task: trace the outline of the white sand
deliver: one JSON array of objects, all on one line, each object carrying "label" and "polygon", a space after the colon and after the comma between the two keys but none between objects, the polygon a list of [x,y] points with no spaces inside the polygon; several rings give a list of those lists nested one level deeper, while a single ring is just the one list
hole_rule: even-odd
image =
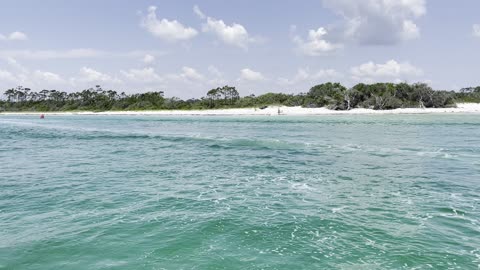
[{"label": "white sand", "polygon": [[[143,111],[116,111],[94,112],[48,112],[42,114],[49,115],[173,115],[190,115],[197,116],[220,115],[252,115],[275,116],[280,110],[280,115],[334,115],[338,114],[353,115],[380,114],[422,114],[445,113],[475,113],[480,114],[480,103],[459,103],[456,108],[410,108],[390,110],[355,109],[344,111],[337,111],[321,108],[284,107],[272,106],[262,110],[258,108],[226,109],[204,110],[165,110]],[[0,114],[1,115],[38,115],[42,112],[5,112]]]}]

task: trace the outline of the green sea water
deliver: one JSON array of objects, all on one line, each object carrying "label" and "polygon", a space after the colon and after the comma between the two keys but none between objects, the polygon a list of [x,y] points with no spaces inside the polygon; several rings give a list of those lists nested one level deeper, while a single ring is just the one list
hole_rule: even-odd
[{"label": "green sea water", "polygon": [[480,269],[480,115],[421,115],[273,117],[193,117],[129,116],[48,116],[42,120],[35,116],[0,116],[0,269]]}]

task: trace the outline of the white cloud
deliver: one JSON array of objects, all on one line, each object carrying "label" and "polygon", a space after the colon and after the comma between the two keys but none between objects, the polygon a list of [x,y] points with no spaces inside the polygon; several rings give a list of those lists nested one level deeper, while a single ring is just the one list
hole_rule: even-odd
[{"label": "white cloud", "polygon": [[128,91],[128,88],[138,91],[152,91],[160,89],[167,89],[170,96],[180,96],[184,98],[197,97],[203,95],[205,90],[214,87],[226,84],[223,78],[223,73],[214,66],[209,66],[205,75],[194,68],[187,66],[182,67],[177,73],[165,74],[158,72],[152,67],[125,69],[118,72],[104,72],[88,66],[82,67],[76,74],[70,75],[37,69],[30,70],[22,65],[14,58],[1,60],[6,67],[0,69],[0,88],[4,89],[21,85],[37,90],[46,89],[71,90],[77,90],[89,88],[98,84],[106,87],[115,89],[122,88]]},{"label": "white cloud", "polygon": [[198,72],[193,68],[189,67],[183,67],[181,76],[184,78],[191,80],[203,80],[204,78],[204,76]]},{"label": "white cloud", "polygon": [[150,54],[146,54],[143,58],[143,62],[146,64],[151,64],[155,62],[155,56],[154,56]]},{"label": "white cloud", "polygon": [[161,82],[164,80],[161,76],[156,73],[154,68],[148,67],[149,68],[139,69],[131,69],[127,71],[121,71],[122,75],[126,77],[128,80],[138,82]]},{"label": "white cloud", "polygon": [[248,68],[245,68],[240,71],[240,76],[239,80],[250,81],[261,81],[266,79],[262,73],[255,71],[252,70]]},{"label": "white cloud", "polygon": [[7,58],[6,61],[7,63],[13,71],[8,71],[4,70],[3,75],[0,79],[2,78],[7,81],[14,84],[19,85],[33,85],[33,83],[29,80],[31,79],[30,72],[27,68],[20,64],[16,59],[12,58]]},{"label": "white cloud", "polygon": [[342,48],[342,44],[335,44],[328,41],[325,38],[328,33],[326,29],[321,27],[316,30],[309,30],[307,40],[303,40],[301,37],[297,36],[294,37],[293,40],[297,45],[300,52],[306,55],[313,56],[317,56],[324,55],[331,52],[336,50]]},{"label": "white cloud", "polygon": [[96,58],[138,58],[143,57],[147,54],[154,56],[163,55],[167,52],[157,51],[133,51],[121,52],[105,51],[86,48],[77,48],[79,49],[61,50],[0,50],[0,59],[16,58],[19,59],[40,60],[63,59],[73,59]]},{"label": "white cloud", "polygon": [[27,35],[21,32],[16,31],[16,32],[11,33],[8,37],[8,39],[13,41],[14,40],[23,41],[28,39]]},{"label": "white cloud", "polygon": [[200,9],[196,4],[193,9],[195,14],[201,19],[205,19],[207,17]]},{"label": "white cloud", "polygon": [[249,37],[249,35],[246,29],[242,25],[235,23],[230,26],[226,25],[222,20],[217,20],[209,17],[206,24],[204,25],[203,30],[205,32],[212,32],[221,40],[226,44],[240,47],[245,49],[248,48],[248,44],[252,41]]},{"label": "white cloud", "polygon": [[292,84],[307,80],[311,77],[310,76],[308,69],[305,69],[302,68],[298,69],[296,74],[292,80],[286,81],[287,83]]},{"label": "white cloud", "polygon": [[11,33],[7,36],[0,34],[0,40],[17,41],[23,41],[28,40],[28,38],[26,34],[22,32],[16,31]]},{"label": "white cloud", "polygon": [[78,78],[74,78],[73,81],[78,81],[92,83],[99,83],[103,82],[110,83],[121,83],[121,80],[112,76],[98,71],[88,67],[82,67],[80,70],[80,77]]},{"label": "white cloud", "polygon": [[33,78],[37,81],[45,82],[49,84],[54,84],[65,83],[65,80],[59,75],[55,73],[45,71],[35,70],[37,71],[33,72]]},{"label": "white cloud", "polygon": [[16,59],[12,58],[8,58],[6,61],[10,67],[12,71],[0,70],[0,81],[5,81],[9,84],[14,84],[9,86],[10,88],[14,85],[21,85],[32,88],[39,87],[43,87],[58,86],[66,83],[66,81],[59,75],[53,72],[37,70],[32,72],[27,68],[20,64]]},{"label": "white cloud", "polygon": [[213,75],[216,77],[222,77],[223,75],[223,73],[216,67],[211,65],[208,67],[208,71]]},{"label": "white cloud", "polygon": [[54,50],[0,50],[0,58],[18,58],[39,60],[56,59],[66,59],[87,58],[103,56],[105,55],[105,52],[95,50],[91,49],[74,49],[70,50],[62,50],[58,51]]},{"label": "white cloud", "polygon": [[196,69],[189,67],[186,66],[182,67],[182,71],[179,73],[170,74],[166,75],[166,78],[171,80],[173,81],[190,83],[193,82],[199,83],[200,82],[204,82],[205,80],[205,76],[197,71]]},{"label": "white cloud", "polygon": [[[181,71],[177,73],[163,74],[163,75],[156,73],[155,69],[151,67],[140,69],[130,69],[127,71],[120,71],[127,81],[131,82],[146,83],[163,83],[167,82],[184,83],[190,84],[192,83],[199,84],[208,83],[212,83],[220,81],[220,77],[210,80],[207,79],[206,76],[201,73],[192,67],[184,66]],[[211,71],[210,67],[208,71]]]},{"label": "white cloud", "polygon": [[342,77],[342,74],[333,69],[322,69],[311,75],[311,78],[316,79],[332,79]]},{"label": "white cloud", "polygon": [[480,24],[474,24],[473,27],[472,33],[474,37],[480,37]]},{"label": "white cloud", "polygon": [[258,40],[251,37],[245,27],[241,24],[235,23],[228,25],[222,20],[206,16],[199,8],[198,6],[194,6],[194,12],[202,19],[206,19],[206,23],[203,24],[202,30],[203,32],[212,33],[220,40],[224,43],[228,45],[236,46],[247,50],[249,44]]},{"label": "white cloud", "polygon": [[420,37],[420,31],[414,20],[426,14],[426,0],[370,0],[366,1],[350,0],[324,0],[325,6],[333,10],[343,18],[343,22],[341,28],[345,39],[351,39],[361,44],[372,45],[378,45],[395,44],[399,42],[414,39]]},{"label": "white cloud", "polygon": [[344,76],[342,74],[333,69],[321,69],[315,72],[311,72],[308,68],[299,68],[297,72],[294,77],[290,79],[284,78],[279,78],[278,83],[282,85],[295,85],[305,83],[313,83],[318,80],[331,81],[335,80]]},{"label": "white cloud", "polygon": [[11,57],[10,57],[6,59],[6,60],[9,66],[13,67],[17,72],[24,74],[28,74],[29,72],[27,68],[22,65],[15,59]]},{"label": "white cloud", "polygon": [[6,81],[10,83],[18,84],[19,82],[19,78],[18,78],[12,73],[8,71],[0,69],[0,80],[2,81]]},{"label": "white cloud", "polygon": [[409,40],[417,38],[420,36],[420,31],[417,25],[413,22],[409,20],[405,20],[403,23],[403,30],[401,33],[401,38],[404,40]]},{"label": "white cloud", "polygon": [[407,79],[411,77],[417,77],[423,75],[423,71],[419,68],[414,66],[407,62],[401,63],[394,60],[390,60],[384,64],[377,64],[371,61],[355,67],[351,68],[352,78],[356,81],[360,81],[369,83],[379,81],[392,81],[398,82]]},{"label": "white cloud", "polygon": [[142,18],[141,25],[144,28],[153,35],[161,39],[172,42],[179,41],[183,41],[188,40],[194,37],[198,34],[198,31],[193,28],[185,26],[176,20],[171,21],[164,19],[159,20],[156,15],[156,7],[151,5],[148,9],[148,14]]},{"label": "white cloud", "polygon": [[211,64],[208,68],[208,71],[211,76],[209,77],[212,78],[208,80],[208,84],[212,86],[217,86],[226,84],[226,81],[224,77],[224,73],[221,71],[216,67],[212,65]]}]

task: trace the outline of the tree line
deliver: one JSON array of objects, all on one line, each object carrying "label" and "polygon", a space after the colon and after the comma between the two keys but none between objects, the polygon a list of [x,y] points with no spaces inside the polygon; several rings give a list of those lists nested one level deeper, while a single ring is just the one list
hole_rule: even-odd
[{"label": "tree line", "polygon": [[480,87],[463,88],[459,92],[434,90],[426,84],[422,83],[411,84],[403,83],[396,84],[392,83],[358,84],[351,88],[347,88],[339,83],[330,82],[313,86],[308,92],[296,94],[274,93],[268,93],[257,96],[253,95],[241,97],[235,87],[225,86],[209,90],[204,97],[183,100],[175,97],[165,97],[163,91],[129,94],[112,90],[104,90],[100,85],[77,92],[68,93],[63,91],[51,90],[43,90],[36,92],[22,86],[6,90],[0,102],[0,111],[79,111],[83,110],[94,111],[125,110],[174,110],[230,108],[261,107],[272,105],[312,107],[324,107],[334,110],[349,110],[355,108],[369,108],[377,110],[418,107],[427,108],[435,108],[454,107],[457,102],[480,102]]}]

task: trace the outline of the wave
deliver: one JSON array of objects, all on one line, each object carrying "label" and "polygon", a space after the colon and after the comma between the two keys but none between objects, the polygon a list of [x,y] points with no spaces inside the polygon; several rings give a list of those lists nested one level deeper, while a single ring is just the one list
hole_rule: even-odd
[{"label": "wave", "polygon": [[15,127],[5,132],[17,138],[19,137],[35,139],[63,139],[84,140],[88,141],[93,140],[160,140],[175,143],[201,143],[208,147],[221,149],[236,148],[273,149],[278,149],[293,150],[310,146],[310,143],[305,143],[291,142],[284,140],[264,138],[252,138],[203,136],[199,134],[186,135],[170,134],[160,134],[152,132],[138,131],[130,131],[100,128],[89,128],[64,125],[44,125],[36,123],[24,122],[14,122]]},{"label": "wave", "polygon": [[12,129],[7,131],[11,138],[20,139],[49,139],[47,140],[61,139],[85,141],[99,140],[112,141],[123,140],[121,141],[148,140],[159,140],[174,143],[189,143],[200,144],[213,149],[223,149],[240,148],[259,149],[282,150],[296,150],[308,147],[311,144],[305,143],[291,142],[283,140],[263,138],[216,137],[212,136],[203,136],[196,134],[192,135],[160,134],[145,132],[134,132],[118,130],[91,128],[79,128],[64,126],[49,126],[33,124],[21,124],[21,129]]},{"label": "wave", "polygon": [[[21,138],[34,139],[61,139],[87,141],[96,140],[126,140],[130,141],[141,140],[159,140],[172,143],[187,143],[200,145],[212,149],[226,149],[239,148],[265,150],[287,150],[291,154],[297,154],[322,153],[326,152],[344,154],[356,152],[383,158],[399,155],[416,155],[430,158],[453,159],[467,155],[466,151],[472,151],[472,149],[458,149],[458,151],[419,147],[400,146],[396,147],[368,146],[356,143],[338,144],[325,143],[312,137],[310,141],[298,141],[298,139],[282,138],[278,139],[265,137],[248,137],[248,132],[242,137],[231,136],[207,136],[200,134],[168,133],[167,127],[160,131],[150,129],[157,129],[160,125],[153,123],[147,126],[143,124],[134,129],[127,130],[130,121],[167,122],[177,122],[186,123],[199,124],[199,122],[221,122],[220,128],[231,128],[231,122],[240,123],[244,122],[255,125],[255,123],[272,123],[267,126],[262,125],[262,129],[275,129],[275,126],[290,122],[290,128],[284,133],[303,127],[305,123],[335,125],[355,125],[350,127],[354,129],[356,125],[372,124],[376,125],[415,124],[441,125],[460,124],[464,122],[453,123],[442,121],[438,123],[426,122],[419,118],[412,117],[409,121],[394,117],[386,123],[380,123],[374,119],[365,117],[356,118],[328,117],[311,118],[307,117],[287,117],[283,118],[261,117],[208,117],[204,118],[188,117],[128,117],[124,120],[128,123],[114,121],[114,125],[105,124],[104,127],[100,126],[105,119],[112,120],[116,117],[94,117],[101,120],[94,122],[97,127],[81,126],[85,119],[92,123],[90,118],[82,118],[78,127],[78,121],[56,121],[48,122],[37,121],[33,122],[29,119],[1,119],[0,123],[7,124],[6,128],[2,130],[2,137],[10,139],[20,140]],[[470,157],[477,157],[476,153]],[[210,131],[204,133],[213,134]],[[113,128],[103,128],[111,126]]]}]

